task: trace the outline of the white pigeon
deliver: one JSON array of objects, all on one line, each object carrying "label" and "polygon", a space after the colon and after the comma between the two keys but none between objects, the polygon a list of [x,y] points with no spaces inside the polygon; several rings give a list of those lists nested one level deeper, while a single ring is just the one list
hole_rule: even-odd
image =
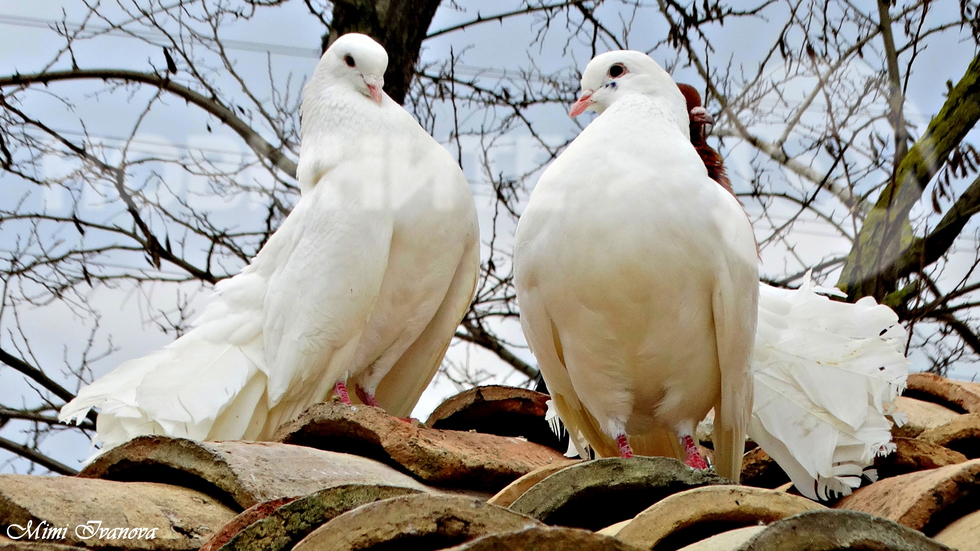
[{"label": "white pigeon", "polygon": [[382,406],[391,414],[406,417],[435,373],[474,292],[479,266],[478,226],[474,202],[467,181],[453,158],[399,105],[381,91],[388,57],[383,47],[367,36],[349,33],[336,40],[323,55],[305,89],[302,110],[302,141],[298,175],[303,197],[247,268],[233,278],[220,282],[195,328],[160,351],[125,363],[79,392],[61,411],[61,420],[81,419],[93,407],[100,407],[96,437],[107,449],[141,434],[161,434],[202,440],[269,439],[277,427],[328,396],[333,388],[349,404],[345,384],[354,384],[363,403]]},{"label": "white pigeon", "polygon": [[523,329],[560,416],[574,438],[581,435],[600,456],[662,455],[678,457],[692,467],[705,467],[693,438],[695,426],[714,407],[716,472],[737,481],[740,473],[745,432],[751,410],[752,390],[749,362],[756,325],[758,289],[758,256],[752,228],[738,201],[711,179],[690,140],[686,101],[669,74],[645,54],[633,51],[614,51],[598,56],[589,63],[582,77],[582,95],[570,112],[573,117],[589,109],[601,113],[543,173],[519,222],[515,240],[515,279]]},{"label": "white pigeon", "polygon": [[[862,476],[874,479],[877,475],[870,468],[876,456],[893,452],[889,416],[893,402],[905,387],[909,363],[903,354],[907,336],[894,311],[866,296],[854,304],[832,301],[824,295],[844,296],[839,290],[813,287],[808,273],[799,289],[786,291],[760,282],[759,321],[752,363],[755,393],[748,435],[786,471],[799,491],[811,499],[828,499],[835,495],[846,495],[861,484]],[[689,111],[691,140],[713,180],[734,195],[721,156],[707,144],[706,126],[714,121],[703,107],[701,97],[695,88],[679,83]]]}]

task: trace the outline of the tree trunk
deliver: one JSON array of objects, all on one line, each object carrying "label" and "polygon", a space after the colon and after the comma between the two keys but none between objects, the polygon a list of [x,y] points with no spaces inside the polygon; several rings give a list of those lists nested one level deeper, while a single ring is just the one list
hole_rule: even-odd
[{"label": "tree trunk", "polygon": [[[930,180],[941,168],[954,148],[958,146],[980,117],[980,56],[976,56],[960,81],[950,92],[941,110],[930,122],[926,132],[914,145],[898,166],[894,180],[887,185],[860,230],[854,245],[845,262],[838,285],[852,301],[863,296],[873,296],[879,301],[894,307],[902,306],[903,293],[896,293],[899,278],[924,267],[920,259],[927,257],[935,261],[946,251],[931,251],[926,255],[921,251],[913,255],[907,254],[925,243],[920,240],[913,240],[908,215],[914,204],[919,200]],[[952,244],[951,240],[944,244],[947,248]]]},{"label": "tree trunk", "polygon": [[323,51],[341,35],[352,32],[358,32],[371,36],[387,49],[389,59],[384,88],[388,95],[398,103],[403,103],[413,78],[421,46],[440,0],[335,0],[330,31],[322,45]]}]

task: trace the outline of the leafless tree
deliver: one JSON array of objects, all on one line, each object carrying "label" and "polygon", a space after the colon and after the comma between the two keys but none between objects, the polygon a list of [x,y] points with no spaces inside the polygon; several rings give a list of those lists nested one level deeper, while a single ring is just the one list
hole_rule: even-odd
[{"label": "leafless tree", "polygon": [[[579,72],[594,53],[628,47],[649,52],[681,80],[699,87],[718,122],[715,143],[727,155],[734,184],[757,228],[769,283],[793,286],[811,269],[817,281],[836,280],[852,301],[867,294],[894,307],[913,331],[910,344],[927,367],[940,372],[980,360],[980,280],[974,275],[979,255],[972,215],[980,209],[980,160],[969,133],[980,114],[980,28],[977,3],[885,2],[865,9],[845,0],[757,0],[750,8],[718,1],[518,0],[502,6],[495,2],[419,0],[366,2],[311,0],[84,0],[85,11],[48,20],[0,15],[0,24],[43,27],[55,48],[46,63],[0,75],[0,172],[4,191],[0,206],[0,282],[0,385],[0,447],[10,453],[7,469],[23,468],[24,459],[53,472],[72,473],[64,458],[83,456],[94,414],[78,428],[58,425],[55,413],[80,385],[116,363],[123,344],[105,328],[119,297],[133,296],[142,319],[172,339],[188,328],[199,296],[249,261],[295,204],[300,94],[304,77],[329,41],[348,31],[366,32],[383,42],[391,58],[385,89],[458,156],[485,210],[483,267],[476,300],[457,332],[458,340],[484,352],[474,362],[447,361],[444,377],[462,386],[490,380],[489,358],[529,381],[537,373],[520,339],[511,269],[511,233],[535,178],[577,133],[578,126],[561,115],[577,94]],[[240,39],[286,13],[318,24],[323,40],[304,48]],[[64,341],[46,333],[55,317],[85,328],[86,338]],[[936,48],[958,48],[961,67],[921,68]],[[909,117],[911,89],[932,89],[937,108]],[[147,135],[185,128],[188,142],[150,143]],[[948,87],[923,86],[921,79],[953,78]],[[99,53],[123,47],[128,51],[102,64]],[[826,247],[813,247],[812,233],[827,233]],[[751,46],[739,46],[738,36],[751,36]]]}]

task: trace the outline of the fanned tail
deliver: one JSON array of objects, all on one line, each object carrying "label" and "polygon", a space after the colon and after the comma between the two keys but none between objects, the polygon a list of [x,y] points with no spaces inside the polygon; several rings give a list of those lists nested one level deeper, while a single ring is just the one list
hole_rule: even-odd
[{"label": "fanned tail", "polygon": [[846,495],[861,485],[861,479],[877,476],[868,469],[876,456],[894,451],[888,418],[891,404],[904,388],[908,372],[908,362],[903,353],[906,335],[892,310],[866,297],[853,304],[836,302],[816,293],[839,294],[836,290],[815,288],[807,277],[799,290],[784,290],[761,284],[759,321],[752,367],[755,383],[753,414],[748,433],[787,473],[801,493],[812,499],[828,499],[834,495]]},{"label": "fanned tail", "polygon": [[200,440],[255,439],[264,425],[269,408],[266,402],[266,380],[260,322],[248,312],[250,293],[259,282],[247,276],[237,276],[224,285],[219,285],[219,296],[207,307],[197,327],[161,350],[123,363],[114,370],[79,391],[78,396],[60,409],[59,419],[64,422],[79,421],[93,408],[100,408],[93,445],[101,441],[103,452],[140,435],[165,435]]}]

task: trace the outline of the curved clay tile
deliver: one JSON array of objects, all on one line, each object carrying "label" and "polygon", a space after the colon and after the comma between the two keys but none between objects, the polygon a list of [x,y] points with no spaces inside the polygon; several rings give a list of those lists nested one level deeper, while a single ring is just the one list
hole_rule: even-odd
[{"label": "curved clay tile", "polygon": [[284,505],[294,500],[294,497],[284,497],[260,503],[248,508],[219,529],[200,549],[200,551],[215,551],[227,543],[246,527],[267,517]]},{"label": "curved clay tile", "polygon": [[279,508],[264,518],[255,521],[232,535],[232,537],[220,543],[221,551],[251,551],[259,549],[266,551],[280,551],[290,549],[319,526],[348,511],[365,504],[419,492],[412,489],[400,487],[365,485],[349,485],[326,489],[295,500]]},{"label": "curved clay tile", "polygon": [[462,543],[487,534],[518,531],[538,525],[537,521],[502,508],[487,504],[479,499],[456,496],[420,494],[393,498],[364,505],[340,515],[315,530],[295,546],[295,551],[345,551],[377,549],[441,549]]},{"label": "curved clay tile", "polygon": [[905,437],[914,438],[925,430],[943,425],[951,421],[961,414],[939,404],[920,400],[904,396],[900,396],[896,399],[895,406],[896,411],[904,414],[908,421],[901,427],[892,427],[892,434],[897,437]]},{"label": "curved clay tile", "polygon": [[447,399],[434,410],[425,423],[429,427],[442,430],[473,431],[487,434],[522,437],[529,441],[541,444],[564,452],[559,439],[550,428],[545,418],[547,407],[546,403],[550,398],[547,394],[514,387],[492,385],[469,389]]},{"label": "curved clay tile", "polygon": [[730,486],[706,486],[674,494],[665,498],[643,511],[617,531],[615,537],[643,549],[662,548],[676,549],[724,531],[760,524],[766,524],[807,511],[826,509],[820,505],[805,498],[770,489]]},{"label": "curved clay tile", "polygon": [[669,495],[695,487],[733,483],[708,471],[694,470],[675,459],[660,457],[635,457],[630,459],[610,458],[580,463],[554,473],[530,488],[510,505],[511,510],[536,518],[547,524],[599,530],[604,527],[629,518]]},{"label": "curved clay tile", "polygon": [[489,499],[487,501],[488,503],[503,507],[508,507],[519,497],[531,487],[549,476],[561,470],[581,462],[580,460],[574,460],[568,463],[558,463],[541,467],[524,475],[511,483]]},{"label": "curved clay tile", "polygon": [[980,414],[972,413],[971,414],[961,415],[944,425],[926,430],[919,435],[918,439],[945,447],[963,454],[970,459],[980,458]]},{"label": "curved clay tile", "polygon": [[[192,489],[153,483],[95,480],[70,477],[48,477],[24,475],[0,475],[0,525],[3,535],[10,535],[29,549],[48,543],[82,546],[92,549],[121,549],[172,551],[195,550],[235,516],[235,512],[217,500]],[[43,536],[47,528],[64,530],[63,534],[48,532],[49,538]],[[40,537],[24,533],[25,530],[36,530],[41,525]],[[26,539],[41,540],[26,544]]]},{"label": "curved clay tile", "polygon": [[974,551],[980,548],[980,519],[980,509],[962,517],[951,523],[934,536],[934,539],[939,542],[961,551]]},{"label": "curved clay tile", "polygon": [[679,549],[678,551],[735,551],[740,549],[743,544],[748,541],[767,528],[767,526],[757,525],[725,531],[700,541]]},{"label": "curved clay tile", "polygon": [[967,461],[967,457],[960,453],[937,444],[931,443],[919,438],[899,438],[892,439],[897,448],[894,453],[876,458],[874,465],[878,472],[879,480],[909,473],[937,468],[960,463]]},{"label": "curved clay tile", "polygon": [[953,380],[929,373],[915,373],[909,375],[907,382],[907,389],[903,395],[940,404],[960,413],[980,413],[980,386]]},{"label": "curved clay tile", "polygon": [[891,521],[854,511],[823,510],[803,513],[774,523],[741,547],[740,551],[863,551],[885,550],[894,551],[952,551],[947,547],[926,537],[921,533]]},{"label": "curved clay tile", "polygon": [[442,551],[640,551],[640,549],[619,540],[584,530],[564,527],[555,527],[539,526],[526,529],[521,531],[483,536],[464,544],[445,549]]},{"label": "curved clay tile", "polygon": [[571,461],[556,450],[518,438],[476,433],[431,429],[414,422],[410,423],[388,415],[381,409],[361,405],[351,406],[336,402],[325,402],[311,407],[292,422],[280,427],[276,437],[283,442],[322,449],[359,454],[399,466],[417,478],[429,484],[462,489],[496,492],[517,478],[541,466]]},{"label": "curved clay tile", "polygon": [[859,511],[889,519],[927,534],[934,533],[963,513],[956,504],[975,503],[980,499],[980,460],[972,460],[967,462],[930,470],[911,473],[882,480],[858,490],[838,502],[834,508]]},{"label": "curved clay tile", "polygon": [[262,502],[280,498],[305,495],[329,487],[350,484],[378,484],[428,490],[426,486],[386,465],[361,457],[278,443],[260,442],[202,442],[158,436],[137,438],[102,455],[80,473],[81,477],[120,480],[156,481],[196,488],[237,506],[242,510]]}]

